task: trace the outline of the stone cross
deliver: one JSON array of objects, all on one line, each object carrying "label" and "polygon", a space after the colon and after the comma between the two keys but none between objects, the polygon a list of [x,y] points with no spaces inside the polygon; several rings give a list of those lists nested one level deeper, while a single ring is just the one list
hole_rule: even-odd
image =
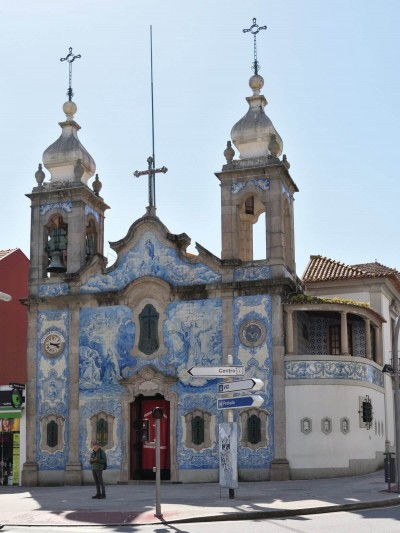
[{"label": "stone cross", "polygon": [[150,208],[155,207],[155,173],[165,173],[169,170],[165,166],[157,169],[153,168],[153,164],[154,160],[151,156],[147,158],[148,167],[148,171],[135,171],[134,176],[138,178],[143,175],[148,175],[148,183],[149,205]]},{"label": "stone cross", "polygon": [[69,52],[65,58],[60,58],[61,63],[62,62],[67,61],[69,65],[69,86],[67,94],[70,102],[72,99],[73,94],[74,94],[72,90],[72,64],[75,59],[77,59],[81,58],[81,55],[74,55],[72,51],[72,47],[69,47]]},{"label": "stone cross", "polygon": [[248,29],[243,29],[243,33],[251,32],[251,33],[254,37],[254,56],[253,69],[255,74],[257,75],[260,68],[260,66],[257,60],[257,48],[256,37],[260,30],[267,30],[267,26],[261,26],[263,27],[258,26],[256,22],[256,18],[253,18],[253,22],[252,26]]}]

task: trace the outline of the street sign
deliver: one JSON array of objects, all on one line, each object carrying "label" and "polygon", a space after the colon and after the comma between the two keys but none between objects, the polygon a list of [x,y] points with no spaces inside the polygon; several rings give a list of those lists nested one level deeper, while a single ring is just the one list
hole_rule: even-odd
[{"label": "street sign", "polygon": [[195,377],[224,377],[229,376],[244,375],[244,366],[229,366],[213,367],[200,366],[196,367],[192,367],[186,371],[192,376]]},{"label": "street sign", "polygon": [[217,399],[217,405],[218,409],[237,409],[249,407],[257,407],[261,406],[264,400],[261,396],[257,395],[253,396],[242,396],[231,398]]},{"label": "street sign", "polygon": [[222,394],[223,393],[227,393],[239,391],[250,390],[254,392],[261,390],[264,384],[262,380],[254,378],[250,378],[252,379],[241,380],[222,383],[218,384],[218,388],[217,392]]},{"label": "street sign", "polygon": [[9,383],[9,387],[15,389],[25,390],[25,386],[24,384],[16,383]]}]

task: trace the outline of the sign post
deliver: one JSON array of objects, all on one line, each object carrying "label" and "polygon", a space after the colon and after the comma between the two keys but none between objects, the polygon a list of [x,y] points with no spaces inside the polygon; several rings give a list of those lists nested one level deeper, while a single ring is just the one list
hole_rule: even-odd
[{"label": "sign post", "polygon": [[234,500],[235,491],[238,487],[237,449],[238,445],[238,434],[237,423],[231,422],[219,424],[219,483],[221,487],[228,488],[229,492],[229,498]]},{"label": "sign post", "polygon": [[[232,474],[232,484],[229,488],[229,499],[235,499],[235,488],[238,488],[237,479],[238,481],[238,475],[237,452],[237,438],[238,440],[237,431],[237,424],[234,423],[234,414],[233,410],[227,410],[227,419],[230,429],[232,437],[232,451],[235,452],[236,451],[235,457],[232,466],[233,471]],[[228,365],[233,365],[233,355],[228,354],[227,359]],[[228,383],[233,380],[228,378],[224,383]],[[240,375],[244,375],[244,367],[243,371]]]},{"label": "sign post", "polygon": [[163,416],[163,411],[161,407],[157,407],[153,409],[152,414],[153,419],[155,419],[156,431],[156,448],[155,452],[156,462],[155,468],[156,478],[156,511],[155,516],[158,518],[162,518],[160,499],[160,475],[161,471],[160,450],[160,420]]},{"label": "sign post", "polygon": [[[237,462],[238,432],[237,423],[234,423],[234,409],[240,409],[250,407],[257,407],[261,406],[264,400],[260,395],[252,395],[250,396],[243,396],[223,398],[218,398],[217,403],[218,409],[226,410],[225,422],[219,425],[219,454],[220,486],[225,487],[229,489],[229,499],[234,499],[235,495],[235,488],[238,488],[238,467]],[[261,380],[255,378],[233,381],[234,376],[244,376],[244,366],[240,365],[233,365],[233,355],[227,355],[227,365],[216,367],[197,366],[189,368],[187,371],[190,376],[195,377],[203,377],[224,378],[223,382],[218,384],[217,392],[223,394],[247,390],[253,392],[261,390],[265,383]]]}]

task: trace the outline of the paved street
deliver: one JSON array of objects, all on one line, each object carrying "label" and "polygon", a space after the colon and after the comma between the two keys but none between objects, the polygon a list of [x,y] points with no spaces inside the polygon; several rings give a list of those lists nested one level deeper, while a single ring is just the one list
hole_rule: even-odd
[{"label": "paved street", "polygon": [[90,486],[68,487],[36,487],[29,489],[21,487],[0,487],[0,522],[10,526],[33,526],[52,527],[77,526],[76,532],[83,526],[113,526],[116,532],[128,526],[135,526],[153,524],[159,527],[153,531],[170,531],[161,528],[167,522],[172,531],[187,531],[181,524],[192,522],[203,522],[277,519],[278,518],[292,519],[296,516],[310,516],[335,510],[362,513],[367,509],[390,505],[397,507],[392,510],[394,517],[400,502],[399,494],[393,492],[388,494],[382,471],[368,475],[349,478],[278,482],[241,483],[234,499],[229,499],[227,489],[220,489],[219,484],[176,484],[166,483],[161,486],[161,505],[162,519],[155,517],[155,484],[107,485],[107,500],[93,500],[94,488]]},{"label": "paved street", "polygon": [[[370,509],[351,512],[340,512],[299,516],[289,518],[285,517],[273,519],[263,519],[243,521],[228,521],[216,524],[208,522],[200,522],[181,524],[164,524],[112,526],[89,526],[49,526],[45,528],[46,533],[88,533],[104,533],[106,527],[106,531],[113,532],[129,531],[137,533],[208,533],[218,527],[218,533],[242,533],[244,527],[254,533],[268,533],[307,532],[330,532],[335,531],[365,533],[398,533],[400,526],[400,507],[391,507],[387,508]],[[4,531],[18,533],[43,533],[43,526],[5,526]]]}]

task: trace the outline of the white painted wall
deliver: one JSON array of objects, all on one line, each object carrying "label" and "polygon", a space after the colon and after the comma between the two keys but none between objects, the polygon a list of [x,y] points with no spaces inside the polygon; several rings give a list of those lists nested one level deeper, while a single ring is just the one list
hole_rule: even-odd
[{"label": "white painted wall", "polygon": [[[372,400],[374,419],[380,422],[385,422],[384,404],[384,394],[373,388],[352,384],[348,385],[336,384],[313,385],[300,384],[286,386],[287,455],[291,468],[328,468],[349,467],[349,459],[375,459],[377,452],[384,452],[385,444],[384,430],[379,437],[375,432],[374,423],[370,430],[360,428],[359,419],[359,396],[364,397],[368,394]],[[332,432],[326,436],[321,430],[321,420],[325,417],[332,418]],[[306,417],[312,419],[312,432],[306,435],[301,432],[301,420]],[[344,416],[350,420],[350,432],[345,435],[340,430],[340,420]]]}]

